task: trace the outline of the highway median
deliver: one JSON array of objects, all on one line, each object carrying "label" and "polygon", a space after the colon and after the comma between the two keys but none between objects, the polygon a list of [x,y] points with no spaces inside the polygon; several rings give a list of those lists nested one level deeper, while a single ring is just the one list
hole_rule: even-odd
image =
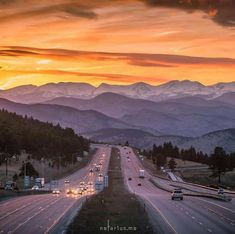
[{"label": "highway median", "polygon": [[85,202],[79,214],[75,217],[73,221],[69,226],[67,230],[67,234],[86,233],[103,233],[110,232],[119,233],[119,232],[144,234],[153,233],[152,225],[149,222],[147,213],[141,205],[138,199],[135,195],[131,194],[126,190],[122,176],[120,158],[118,149],[114,148],[113,147],[112,151],[108,174],[109,178],[109,186],[97,195],[92,197]]}]

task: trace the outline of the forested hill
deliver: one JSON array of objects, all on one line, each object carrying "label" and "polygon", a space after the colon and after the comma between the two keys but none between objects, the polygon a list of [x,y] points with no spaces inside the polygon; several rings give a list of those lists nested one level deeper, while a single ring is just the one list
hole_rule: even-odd
[{"label": "forested hill", "polygon": [[2,161],[6,155],[9,157],[19,154],[22,150],[24,150],[32,155],[32,157],[39,160],[40,158],[55,159],[61,156],[63,161],[71,162],[75,157],[72,156],[83,156],[83,151],[89,151],[89,144],[88,140],[74,133],[74,131],[70,128],[63,129],[59,125],[55,126],[50,123],[45,123],[26,116],[24,117],[18,115],[14,113],[10,113],[5,110],[0,110],[0,153]]}]

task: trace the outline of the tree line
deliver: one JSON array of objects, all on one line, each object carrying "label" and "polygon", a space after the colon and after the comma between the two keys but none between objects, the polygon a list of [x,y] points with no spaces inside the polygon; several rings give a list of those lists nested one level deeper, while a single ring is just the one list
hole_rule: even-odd
[{"label": "tree line", "polygon": [[71,128],[62,128],[58,123],[55,127],[53,124],[47,122],[47,123],[42,122],[31,117],[17,115],[16,113],[11,113],[6,110],[2,109],[0,112],[0,163],[2,163],[8,158],[19,155],[23,150],[30,154],[32,158],[37,160],[46,159],[56,163],[58,163],[58,158],[60,158],[61,164],[65,163],[72,163],[76,160],[76,156],[83,157],[83,151],[89,151],[89,141],[81,136],[77,135]]},{"label": "tree line", "polygon": [[[225,151],[222,147],[215,147],[214,152],[209,155],[200,151],[198,153],[192,145],[189,149],[180,149],[176,146],[174,146],[171,142],[167,142],[162,145],[157,146],[154,144],[151,150],[143,150],[141,153],[148,158],[152,160],[153,164],[155,164],[157,169],[164,166],[168,164],[169,168],[173,169],[176,167],[175,158],[181,159],[184,161],[191,161],[200,163],[207,164],[212,171],[212,176],[217,177],[221,180],[221,175],[225,174],[226,172],[231,171],[235,168],[235,152],[228,154]],[[167,158],[171,158],[168,163]]]}]

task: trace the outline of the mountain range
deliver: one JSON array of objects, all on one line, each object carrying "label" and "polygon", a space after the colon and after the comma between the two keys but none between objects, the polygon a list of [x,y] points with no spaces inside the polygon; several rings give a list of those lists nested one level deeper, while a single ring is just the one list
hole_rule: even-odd
[{"label": "mountain range", "polygon": [[127,129],[106,129],[98,130],[94,132],[85,134],[86,136],[95,141],[112,143],[115,144],[125,144],[126,141],[128,141],[130,145],[135,146],[139,148],[150,149],[152,148],[153,144],[160,145],[164,144],[166,142],[170,142],[174,145],[176,145],[181,149],[189,149],[192,145],[197,151],[201,151],[205,153],[210,154],[214,151],[215,147],[223,147],[227,153],[235,152],[235,128],[232,129],[226,129],[213,132],[197,137],[189,137],[169,135],[159,136],[155,136],[152,134],[144,132],[139,130]]},{"label": "mountain range", "polygon": [[122,143],[127,140],[135,146],[149,148],[155,143],[160,144],[169,141],[183,148],[190,147],[192,144],[197,149],[206,152],[210,152],[214,146],[221,145],[229,152],[234,149],[235,109],[235,82],[229,83],[219,83],[213,86],[205,86],[197,82],[185,81],[174,81],[158,86],[153,86],[143,83],[138,83],[131,85],[114,85],[102,84],[97,88],[91,85],[84,83],[62,83],[54,84],[52,83],[41,86],[21,86],[7,90],[0,90],[0,107],[21,115],[27,115],[39,120],[55,124],[59,124],[64,127],[70,127],[74,129],[76,133],[82,134],[94,140],[98,141],[116,143]]},{"label": "mountain range", "polygon": [[173,135],[180,135],[193,137],[202,135],[212,131],[216,131],[222,129],[235,128],[235,106],[229,103],[211,100],[206,100],[199,97],[191,97],[175,99],[159,102],[155,102],[147,100],[130,98],[119,94],[109,93],[103,93],[91,99],[87,100],[72,98],[61,97],[45,102],[48,104],[53,104],[73,107],[79,110],[94,110],[102,113],[107,116],[114,118],[133,126],[137,126],[141,129],[159,135]]},{"label": "mountain range", "polygon": [[198,82],[194,82],[187,80],[179,81],[175,80],[167,83],[155,86],[141,82],[128,85],[114,85],[103,83],[96,87],[86,83],[71,83],[73,82],[50,83],[40,86],[28,85],[20,86],[6,90],[0,90],[0,97],[13,101],[21,103],[35,103],[47,101],[59,97],[69,97],[85,99],[89,99],[103,93],[110,92],[120,94],[129,97],[140,99],[145,99],[155,101],[160,101],[182,97],[195,96],[203,97],[205,99],[214,99],[226,93],[235,92],[235,82],[225,83],[218,83],[214,85],[206,86]]}]

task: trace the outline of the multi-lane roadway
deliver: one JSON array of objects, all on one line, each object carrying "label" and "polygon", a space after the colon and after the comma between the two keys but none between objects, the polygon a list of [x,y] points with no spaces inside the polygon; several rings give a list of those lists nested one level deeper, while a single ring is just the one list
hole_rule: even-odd
[{"label": "multi-lane roadway", "polygon": [[[39,195],[32,195],[14,198],[0,203],[0,233],[33,234],[49,233],[52,229],[63,217],[67,212],[80,206],[86,196],[90,196],[92,194],[87,192],[82,195],[67,195],[65,191],[69,188],[78,188],[81,181],[86,182],[84,183],[93,182],[93,183],[97,180],[100,173],[105,174],[107,173],[111,149],[110,147],[100,146],[96,152],[88,166],[83,168],[70,176],[66,177],[71,183],[67,184],[64,183],[65,178],[63,179],[59,180],[59,185],[58,189],[62,192],[58,195],[49,194]],[[99,172],[90,173],[90,169],[94,167],[94,164],[99,164],[101,159],[103,162]]]},{"label": "multi-lane roadway", "polygon": [[[118,147],[120,151],[121,164],[125,183],[129,191],[136,194],[144,205],[149,216],[158,233],[178,233],[182,234],[205,233],[214,233],[218,234],[229,233],[235,233],[235,206],[233,199],[231,203],[198,197],[184,197],[184,201],[171,200],[171,194],[158,188],[148,180],[153,177],[145,169],[145,179],[139,178],[139,170],[144,169],[138,158],[130,147]],[[65,177],[59,181],[59,189],[62,191],[60,195],[47,194],[41,195],[32,195],[11,199],[0,203],[0,233],[19,233],[30,234],[53,233],[54,227],[62,222],[59,222],[72,210],[80,207],[86,196],[92,195],[91,193],[75,196],[66,194],[67,188],[77,188],[81,181],[94,183],[97,179],[100,173],[105,174],[107,173],[111,150],[111,146],[100,145],[88,166],[65,178],[70,181],[69,185],[64,183]],[[90,169],[100,162],[101,159],[103,162],[100,172],[90,173]],[[59,229],[62,233],[64,229]]]},{"label": "multi-lane roadway", "polygon": [[[152,219],[159,231],[158,233],[177,233],[188,234],[215,233],[219,234],[228,233],[235,233],[235,206],[233,202],[226,202],[197,197],[184,197],[184,201],[176,200],[171,200],[171,194],[158,188],[148,180],[152,177],[146,170],[144,179],[139,178],[139,170],[144,168],[130,147],[119,147],[120,151],[122,167],[125,183],[130,192],[134,193],[142,199],[151,219]],[[137,185],[141,183],[141,187]]]}]

